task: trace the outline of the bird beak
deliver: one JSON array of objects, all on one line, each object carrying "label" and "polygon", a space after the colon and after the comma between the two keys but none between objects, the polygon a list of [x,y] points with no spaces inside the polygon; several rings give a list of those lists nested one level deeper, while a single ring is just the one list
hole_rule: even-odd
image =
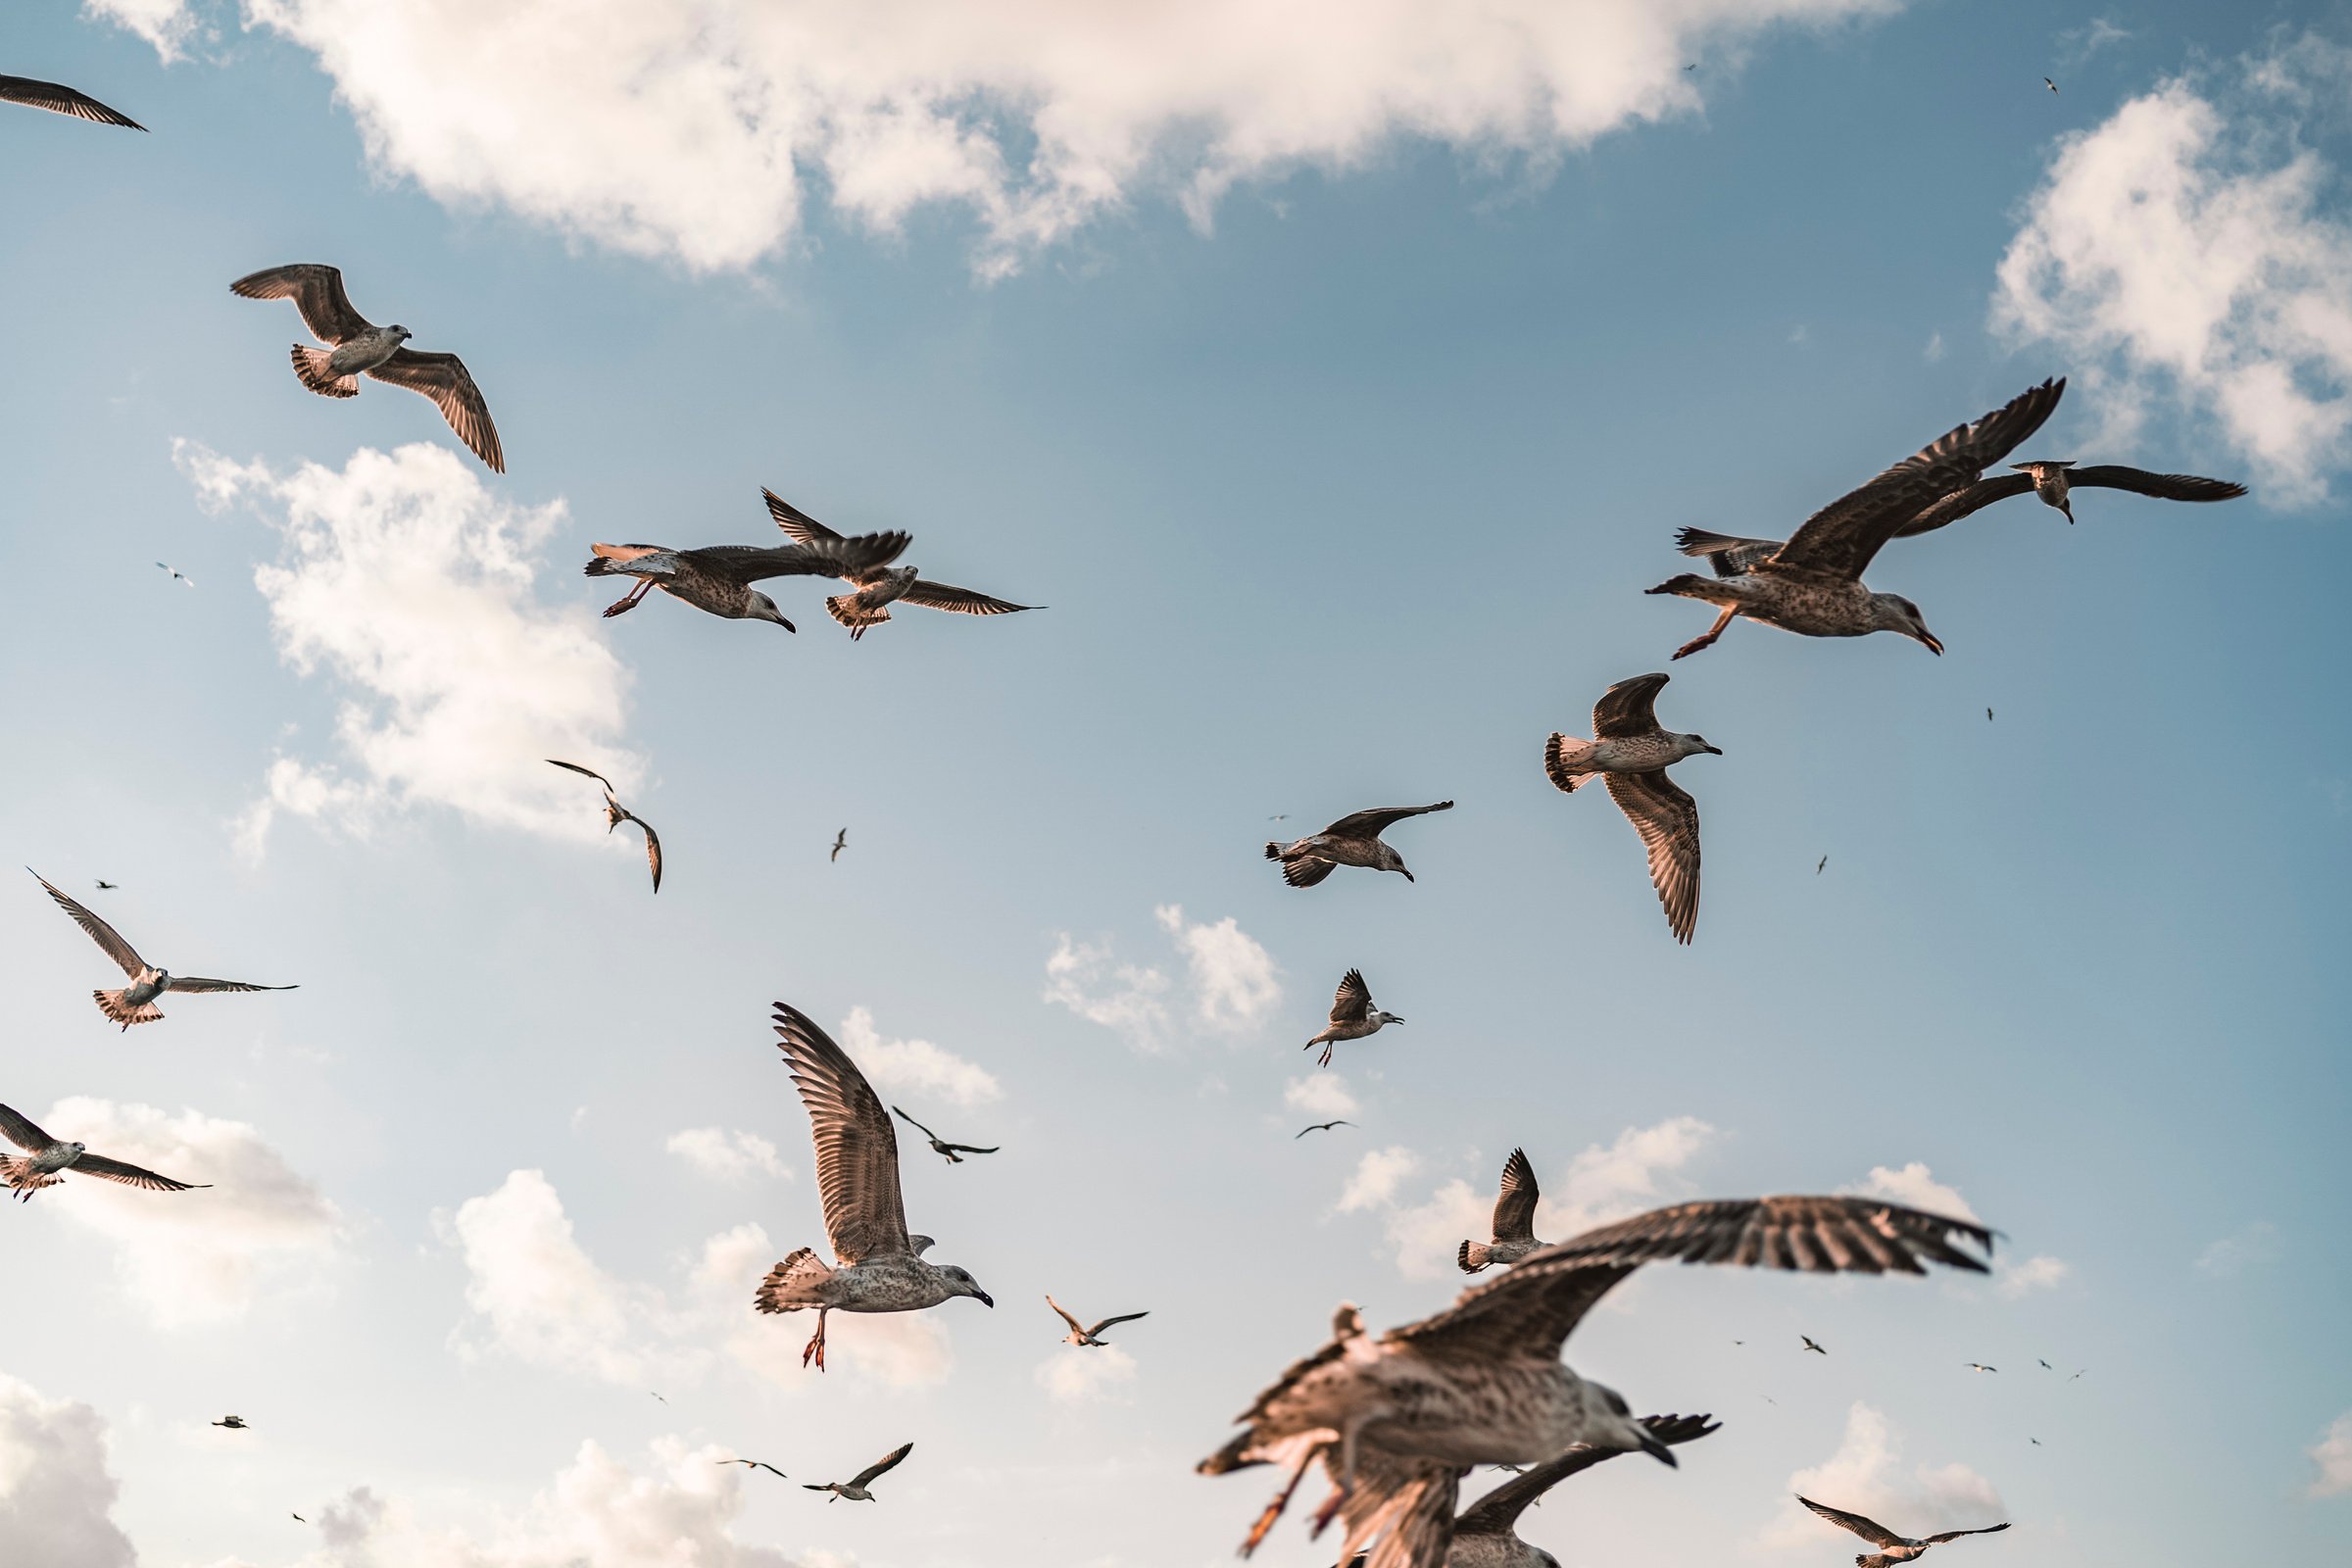
[{"label": "bird beak", "polygon": [[995,1303],[992,1297],[983,1291],[975,1291],[976,1298],[980,1299],[984,1305],[993,1308]]},{"label": "bird beak", "polygon": [[1669,1446],[1644,1430],[1642,1437],[1641,1450],[1670,1467],[1679,1468],[1679,1461]]},{"label": "bird beak", "polygon": [[1704,748],[1706,753],[1719,756],[1724,755],[1723,751],[1719,748],[1708,746]]},{"label": "bird beak", "polygon": [[1399,872],[1405,876],[1409,882],[1415,882],[1416,880],[1411,872],[1403,867],[1399,867]]},{"label": "bird beak", "polygon": [[1917,635],[1917,640],[1930,649],[1932,653],[1939,657],[1944,653],[1944,647],[1938,638],[1923,629]]}]

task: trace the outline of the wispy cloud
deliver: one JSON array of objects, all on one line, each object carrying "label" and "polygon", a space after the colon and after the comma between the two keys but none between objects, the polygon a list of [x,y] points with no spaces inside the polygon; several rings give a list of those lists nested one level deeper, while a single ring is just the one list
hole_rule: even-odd
[{"label": "wispy cloud", "polygon": [[1935,1179],[1928,1164],[1916,1160],[1898,1168],[1875,1166],[1863,1182],[1840,1188],[1842,1193],[1886,1199],[1895,1203],[1981,1224],[1980,1217],[1955,1188]]},{"label": "wispy cloud", "polygon": [[791,1175],[773,1143],[753,1133],[715,1127],[683,1130],[669,1137],[664,1148],[704,1175],[722,1182],[739,1183],[757,1175],[787,1178]]},{"label": "wispy cloud", "polygon": [[2223,1279],[2235,1277],[2249,1269],[2273,1262],[2280,1254],[2280,1243],[2276,1227],[2268,1221],[2256,1221],[2231,1236],[2215,1241],[2202,1250],[2193,1263],[2196,1271],[2210,1278]]},{"label": "wispy cloud", "polygon": [[2333,1421],[2319,1441],[2307,1452],[2317,1471],[2308,1490],[2310,1496],[2323,1497],[2352,1494],[2352,1411]]},{"label": "wispy cloud", "polygon": [[1353,1115],[1360,1107],[1344,1075],[1335,1071],[1326,1071],[1287,1081],[1284,1093],[1284,1102],[1288,1107],[1310,1117],[1323,1119],[1342,1118]]},{"label": "wispy cloud", "polygon": [[1402,1181],[1422,1167],[1422,1157],[1403,1146],[1392,1146],[1363,1153],[1340,1195],[1336,1208],[1343,1214],[1391,1205]]},{"label": "wispy cloud", "polygon": [[1181,983],[1158,967],[1121,961],[1109,940],[1088,944],[1061,932],[1047,961],[1044,1000],[1116,1032],[1141,1052],[1168,1050],[1180,1024],[1201,1032],[1239,1038],[1255,1030],[1271,1017],[1281,1000],[1280,970],[1265,948],[1242,930],[1231,915],[1210,923],[1188,922],[1180,905],[1156,906],[1153,917],[1185,963]]},{"label": "wispy cloud", "polygon": [[2013,1265],[1996,1266],[1996,1289],[2005,1297],[2017,1299],[2037,1290],[2055,1289],[2072,1275],[2071,1265],[2056,1256],[2037,1254]]}]

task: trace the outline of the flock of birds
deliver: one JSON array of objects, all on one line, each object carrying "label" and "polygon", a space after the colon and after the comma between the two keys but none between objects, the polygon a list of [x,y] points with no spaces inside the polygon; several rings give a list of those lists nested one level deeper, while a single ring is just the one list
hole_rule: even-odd
[{"label": "flock of birds", "polygon": [[[1861,1196],[1784,1197],[1677,1203],[1548,1244],[1534,1234],[1540,1188],[1523,1150],[1506,1160],[1489,1240],[1464,1239],[1455,1259],[1467,1275],[1498,1269],[1435,1315],[1373,1335],[1353,1305],[1340,1306],[1327,1341],[1282,1372],[1237,1418],[1242,1431],[1197,1467],[1206,1476],[1276,1464],[1286,1477],[1244,1540],[1245,1556],[1264,1539],[1318,1461],[1335,1487],[1312,1525],[1345,1524],[1339,1561],[1368,1568],[1556,1568],[1555,1558],[1515,1536],[1521,1513],[1564,1478],[1633,1451],[1676,1466],[1675,1448],[1719,1430],[1708,1415],[1635,1417],[1629,1400],[1563,1364],[1562,1347],[1586,1314],[1617,1284],[1647,1263],[1670,1261],[1825,1273],[1922,1275],[1932,1266],[1985,1273],[1994,1237],[1984,1225]],[[2178,502],[2218,502],[2246,493],[2232,482],[2114,466],[2028,460],[1986,479],[2056,409],[2066,382],[2053,378],[1953,430],[1810,515],[1784,541],[1683,529],[1680,550],[1709,564],[1648,590],[1714,606],[1718,618],[1673,659],[1709,648],[1741,617],[1810,638],[1897,633],[1942,655],[1916,602],[1863,582],[1883,549],[2029,492],[2072,521],[2076,492],[2109,488]],[[951,1164],[997,1149],[951,1142],[880,1100],[854,1060],[803,1010],[778,1002],[772,1019],[783,1058],[809,1121],[830,1263],[805,1246],[776,1263],[754,1295],[760,1313],[816,1312],[802,1363],[823,1371],[828,1314],[919,1311],[961,1297],[995,1302],[965,1268],[927,1258],[933,1240],[906,1228],[894,1113]],[[889,620],[894,603],[985,616],[1035,609],[936,581],[898,562],[912,540],[900,529],[847,537],[763,491],[784,546],[595,544],[585,573],[635,580],[607,616],[629,611],[655,589],[712,615],[794,626],[756,582],[790,576],[831,577],[847,586],[824,606],[854,640]],[[1597,777],[1638,832],[1671,935],[1691,942],[1699,901],[1698,811],[1668,769],[1718,747],[1660,725],[1653,706],[1669,675],[1651,672],[1612,684],[1593,708],[1591,740],[1551,734],[1543,753],[1545,775],[1566,794]],[[292,301],[318,344],[293,346],[292,367],[306,388],[333,399],[356,396],[363,376],[431,397],[460,440],[492,471],[505,472],[504,452],[482,392],[457,355],[411,350],[406,326],[376,326],[353,307],[335,267],[299,263],[256,271],[230,285],[241,298]],[[1291,887],[1315,887],[1343,865],[1413,875],[1383,834],[1402,820],[1453,808],[1446,802],[1350,812],[1313,835],[1263,847]],[[59,1139],[1,1104],[0,1133],[24,1152],[0,1157],[0,1186],[25,1200],[71,1172],[163,1193],[198,1188]],[[293,989],[176,975],[151,963],[85,906],[42,879],[45,892],[123,972],[129,984],[92,996],[121,1028],[160,1020],[163,995]],[[2009,1524],[1906,1538],[1860,1514],[1799,1496],[1804,1507],[1877,1547],[1860,1568],[1911,1561],[1932,1547]],[[1375,1005],[1361,971],[1349,968],[1311,1049],[1363,1040],[1403,1019]],[[69,86],[0,75],[0,99],[138,130],[132,120]],[[630,821],[644,832],[655,890],[663,874],[661,839],[593,767],[547,760],[603,787],[609,831]],[[846,1481],[804,1485],[834,1499],[873,1500],[872,1483],[909,1456],[908,1442]],[[1106,1329],[1148,1315],[1130,1311],[1086,1324],[1047,1295],[1074,1348],[1101,1348]],[[1482,1464],[1519,1473],[1457,1513],[1460,1482]],[[785,1476],[765,1460],[721,1460]],[[1335,1118],[1295,1135],[1354,1125]]]}]

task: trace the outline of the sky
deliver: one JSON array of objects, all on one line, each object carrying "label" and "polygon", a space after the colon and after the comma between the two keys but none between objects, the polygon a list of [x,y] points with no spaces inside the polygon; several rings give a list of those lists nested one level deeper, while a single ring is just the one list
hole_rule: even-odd
[{"label": "sky", "polygon": [[[26,0],[0,35],[0,72],[74,83],[151,126],[148,136],[10,107],[0,118],[0,342],[12,750],[0,796],[11,851],[173,970],[300,985],[278,995],[165,998],[165,1021],[120,1034],[88,1001],[115,971],[26,877],[0,906],[11,1001],[0,1098],[59,1135],[212,1187],[169,1196],[75,1179],[6,1214],[11,1280],[0,1314],[0,1537],[58,1568],[1154,1568],[1226,1562],[1273,1482],[1191,1473],[1343,1299],[1386,1327],[1442,1307],[1514,1146],[1543,1181],[1542,1236],[1694,1197],[1861,1190],[1981,1218],[2003,1234],[1991,1276],[1891,1282],[1657,1268],[1620,1289],[1570,1341],[1569,1362],[1649,1410],[1718,1415],[1676,1472],[1636,1458],[1577,1478],[1523,1523],[1562,1562],[1839,1564],[1854,1543],[1795,1506],[1800,1490],[1913,1532],[2014,1520],[1964,1551],[2010,1567],[2341,1558],[2352,1545],[2352,1193],[2343,1157],[2352,753],[2332,560],[2352,465],[2352,16],[2339,6],[1953,4],[1932,0],[765,5],[744,0]],[[2069,394],[2026,453],[2239,478],[2253,495],[2210,509],[2092,492],[2062,517],[2019,500],[1884,553],[1870,581],[1917,599],[1943,643],[1800,640],[1748,622],[1672,671],[1659,717],[1722,748],[1676,770],[1701,808],[1707,870],[1694,944],[1677,946],[1607,797],[1547,784],[1543,742],[1706,626],[1705,607],[1639,592],[1679,571],[1678,525],[1770,535],[1946,429],[2060,373]],[[822,1235],[807,1130],[766,1019],[781,999],[831,1027],[888,1098],[983,1155],[955,1166],[902,1145],[908,1218],[997,1299],[831,1325],[831,1370],[800,1368],[808,1322],[751,1311],[767,1267]],[[775,543],[761,485],[845,532],[906,527],[926,574],[1046,609],[983,621],[907,610],[853,647],[806,580],[772,585],[798,635],[655,599],[618,620],[577,569],[592,541]],[[231,278],[294,260],[339,264],[360,310],[465,358],[499,422],[510,472],[488,474],[416,396],[315,399],[288,372],[295,312],[230,296]],[[1391,835],[1418,881],[1350,870],[1294,892],[1259,848],[1362,807],[1451,800]],[[1302,1049],[1349,965],[1405,1023],[1317,1068]],[[553,756],[599,767],[662,834],[668,873],[651,895],[637,842]],[[1148,1308],[1100,1351],[1062,1346],[1046,1292],[1087,1318]],[[872,1504],[808,1494],[912,1440]],[[1293,1516],[1255,1559],[1282,1568],[1330,1560]]]}]

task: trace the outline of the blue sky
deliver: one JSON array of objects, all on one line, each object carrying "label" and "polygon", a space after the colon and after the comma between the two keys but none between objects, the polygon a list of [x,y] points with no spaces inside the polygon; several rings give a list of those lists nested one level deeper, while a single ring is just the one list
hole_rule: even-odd
[{"label": "blue sky", "polygon": [[[2335,8],[1847,5],[1836,0],[1228,13],[895,10],[861,31],[802,11],[698,10],[585,4],[558,42],[518,5],[37,3],[0,70],[75,83],[154,127],[147,137],[15,109],[0,119],[8,536],[23,565],[1,633],[19,744],[0,798],[19,860],[82,897],[172,968],[302,984],[283,996],[180,999],[123,1037],[87,1001],[112,971],[28,880],[1,906],[16,1005],[4,1101],[66,1135],[216,1186],[173,1198],[72,1183],[16,1211],[0,1389],[0,1526],[71,1568],[535,1568],[1203,1564],[1227,1560],[1263,1490],[1189,1471],[1343,1298],[1385,1325],[1436,1309],[1509,1148],[1527,1148],[1560,1227],[1690,1197],[1866,1187],[1967,1206],[2006,1235],[1992,1281],[1887,1285],[1658,1270],[1579,1330],[1569,1359],[1648,1410],[1714,1410],[1725,1423],[1680,1469],[1615,1464],[1564,1487],[1526,1528],[1564,1561],[1840,1562],[1850,1547],[1787,1497],[1815,1485],[1916,1532],[2006,1516],[2009,1565],[2336,1555],[2352,1544],[2342,964],[2352,764],[2330,558],[2352,457],[2346,41]],[[1542,742],[1706,625],[1703,608],[1639,592],[1679,570],[1677,525],[1766,534],[2046,374],[2074,384],[2031,453],[2240,477],[2254,496],[2212,510],[2087,495],[2076,525],[2021,501],[1882,555],[1870,578],[1920,601],[1948,657],[1892,638],[1809,642],[1745,623],[1673,672],[1659,714],[1724,749],[1683,764],[1708,852],[1696,943],[1670,940],[1624,820],[1543,778]],[[906,1152],[908,1217],[999,1300],[834,1329],[834,1371],[800,1372],[804,1324],[749,1311],[766,1266],[821,1235],[806,1132],[765,1021],[778,998],[837,1026],[892,1100],[993,1155],[955,1167]],[[778,590],[799,636],[653,602],[616,622],[576,570],[590,541],[769,542],[761,484],[845,531],[907,527],[926,572],[1049,610],[988,621],[907,612],[853,648],[805,582]],[[295,313],[230,297],[230,278],[295,259],[341,264],[360,309],[465,356],[499,420],[511,472],[486,474],[416,397],[310,398],[285,369]],[[1394,836],[1417,875],[1285,889],[1257,847],[1364,805],[1457,800]],[[1349,964],[1408,1022],[1316,1073],[1300,1049]],[[653,898],[632,846],[545,756],[603,764],[664,837],[670,875]],[[1088,1317],[1148,1307],[1102,1353],[1060,1348],[1045,1291]],[[914,1440],[873,1507],[800,1492]],[[1327,1561],[1290,1520],[1258,1560]]]}]

